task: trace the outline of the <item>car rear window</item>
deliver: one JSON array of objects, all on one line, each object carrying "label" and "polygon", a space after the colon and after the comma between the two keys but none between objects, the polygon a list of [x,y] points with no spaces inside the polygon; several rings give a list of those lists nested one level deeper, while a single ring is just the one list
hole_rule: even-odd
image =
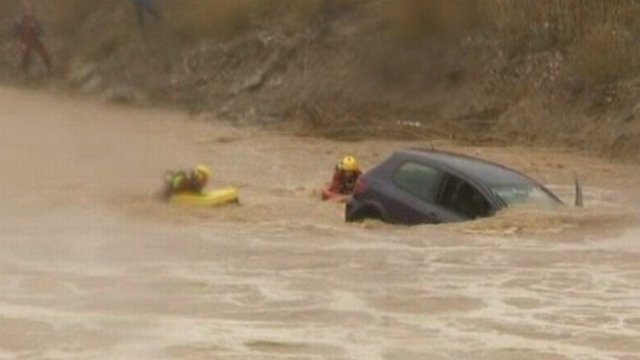
[{"label": "car rear window", "polygon": [[432,203],[436,200],[438,190],[443,174],[442,172],[438,170],[419,163],[411,162],[407,162],[397,168],[392,177],[394,184],[399,188],[425,201]]}]

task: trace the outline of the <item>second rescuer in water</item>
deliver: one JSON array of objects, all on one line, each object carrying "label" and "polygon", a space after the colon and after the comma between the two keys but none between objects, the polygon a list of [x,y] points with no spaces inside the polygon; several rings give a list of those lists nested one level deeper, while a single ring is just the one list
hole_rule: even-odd
[{"label": "second rescuer in water", "polygon": [[356,159],[352,156],[345,156],[335,168],[332,180],[329,189],[333,193],[345,195],[351,195],[354,189],[356,182],[362,173],[358,166]]},{"label": "second rescuer in water", "polygon": [[201,164],[189,171],[184,170],[173,172],[169,172],[165,179],[165,189],[162,195],[165,199],[169,199],[173,195],[177,193],[184,193],[184,192],[200,194],[211,176],[211,172],[207,166]]}]

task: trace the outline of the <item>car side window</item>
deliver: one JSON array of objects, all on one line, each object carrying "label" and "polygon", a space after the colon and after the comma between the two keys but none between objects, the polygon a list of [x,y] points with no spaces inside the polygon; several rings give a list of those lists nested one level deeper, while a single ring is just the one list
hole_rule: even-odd
[{"label": "car side window", "polygon": [[448,176],[443,187],[442,191],[438,200],[438,204],[450,210],[468,217],[472,219],[488,216],[491,208],[489,202],[479,190],[466,181],[453,176]]},{"label": "car side window", "polygon": [[413,162],[406,162],[396,169],[392,177],[394,184],[399,188],[422,200],[431,203],[435,203],[443,174],[442,172],[438,170],[425,165]]}]

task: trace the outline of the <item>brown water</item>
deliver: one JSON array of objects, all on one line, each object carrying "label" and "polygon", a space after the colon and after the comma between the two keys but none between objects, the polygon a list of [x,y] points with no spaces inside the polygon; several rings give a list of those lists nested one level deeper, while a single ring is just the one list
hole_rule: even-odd
[{"label": "brown water", "polygon": [[[438,142],[434,145],[501,161],[545,181],[568,202],[572,202],[571,172],[578,169],[585,186],[586,208],[547,213],[529,209],[508,212],[490,220],[443,226],[395,227],[375,222],[344,224],[342,206],[317,201],[318,193],[336,160],[346,152],[356,155],[366,169],[398,147],[431,144],[382,142],[343,143],[285,136],[251,129],[212,124],[177,113],[128,109],[53,96],[0,88],[0,162],[4,184],[0,196],[0,359],[355,359],[378,360],[453,359],[640,359],[640,254],[637,206],[640,184],[637,167],[618,165],[556,149],[464,148]],[[208,162],[215,172],[212,186],[235,185],[240,189],[241,205],[215,209],[177,208],[152,200],[165,168]]]}]

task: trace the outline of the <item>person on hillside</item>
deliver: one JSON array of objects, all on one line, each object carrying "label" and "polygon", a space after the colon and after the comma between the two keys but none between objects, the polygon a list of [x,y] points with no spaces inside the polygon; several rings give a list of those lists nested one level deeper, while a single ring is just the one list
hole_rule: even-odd
[{"label": "person on hillside", "polygon": [[24,73],[28,73],[30,65],[32,51],[35,51],[41,57],[45,64],[48,72],[52,75],[53,69],[51,59],[45,48],[43,41],[43,28],[35,16],[31,3],[26,1],[22,3],[22,15],[13,23],[13,32],[18,44],[22,60],[21,62]]},{"label": "person on hillside", "polygon": [[335,168],[331,183],[328,190],[336,194],[347,195],[351,195],[354,189],[356,182],[362,173],[358,166],[356,159],[352,156],[345,156]]},{"label": "person on hillside", "polygon": [[136,10],[137,18],[139,26],[144,26],[145,16],[145,12],[152,16],[158,20],[162,20],[160,13],[156,4],[155,0],[132,0],[134,6]]},{"label": "person on hillside", "polygon": [[174,171],[170,171],[165,178],[165,187],[160,196],[166,200],[167,200],[173,195],[179,193],[191,193],[200,194],[211,176],[211,172],[207,166],[201,164],[188,171],[184,170]]}]

